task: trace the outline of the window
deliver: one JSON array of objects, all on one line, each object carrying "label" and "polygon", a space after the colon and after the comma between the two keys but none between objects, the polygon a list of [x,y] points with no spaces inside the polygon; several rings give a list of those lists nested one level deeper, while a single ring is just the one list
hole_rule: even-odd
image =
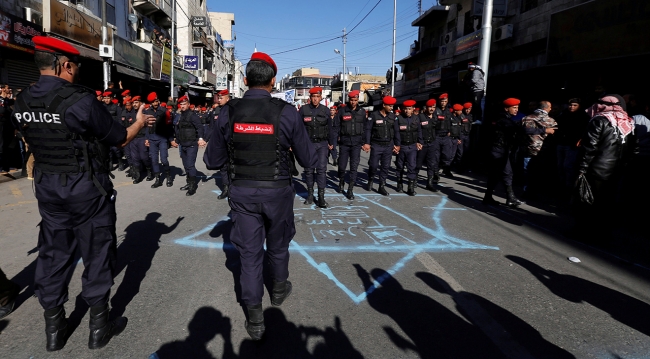
[{"label": "window", "polygon": [[464,26],[463,35],[467,35],[475,31],[474,28],[473,23],[474,25],[474,20],[471,15],[471,11],[467,11],[465,14],[464,19]]},{"label": "window", "polygon": [[521,13],[523,13],[533,9],[537,7],[542,4],[545,0],[522,0],[521,11]]},{"label": "window", "polygon": [[106,13],[106,18],[107,22],[113,25],[116,25],[116,18],[115,11],[115,7],[109,4],[106,4],[107,14]]}]

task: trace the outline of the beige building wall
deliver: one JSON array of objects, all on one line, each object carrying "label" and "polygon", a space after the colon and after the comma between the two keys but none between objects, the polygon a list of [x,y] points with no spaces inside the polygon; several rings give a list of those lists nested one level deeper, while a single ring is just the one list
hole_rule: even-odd
[{"label": "beige building wall", "polygon": [[232,31],[232,26],[235,25],[235,14],[233,13],[209,12],[209,17],[212,24],[215,30],[220,34],[222,39],[228,41],[233,40]]}]

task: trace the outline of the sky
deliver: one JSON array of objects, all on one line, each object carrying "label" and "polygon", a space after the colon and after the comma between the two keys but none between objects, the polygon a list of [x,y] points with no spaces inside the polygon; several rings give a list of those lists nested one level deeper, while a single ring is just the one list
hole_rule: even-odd
[{"label": "sky", "polygon": [[[345,27],[348,32],[346,51],[346,65],[348,72],[384,76],[391,66],[393,33],[393,10],[394,2],[390,0],[332,0],[328,2],[248,0],[207,0],[208,11],[235,13],[235,23],[233,30],[236,36],[235,47],[235,57],[246,64],[255,48],[270,55],[278,65],[278,78],[291,73],[302,67],[312,67],[320,69],[320,74],[333,75],[343,71],[343,46],[341,36]],[[417,28],[410,25],[419,16],[417,0],[399,0],[397,6],[396,49],[395,62],[408,55],[410,45],[417,39]],[[435,5],[435,0],[422,0],[422,12]],[[334,49],[340,50],[341,55],[335,53]]]}]

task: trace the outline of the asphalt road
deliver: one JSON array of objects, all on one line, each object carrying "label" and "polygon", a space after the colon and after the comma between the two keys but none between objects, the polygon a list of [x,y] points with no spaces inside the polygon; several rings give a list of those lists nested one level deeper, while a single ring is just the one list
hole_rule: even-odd
[{"label": "asphalt road", "polygon": [[[294,181],[297,192],[295,203],[296,235],[291,247],[290,277],[294,286],[293,295],[279,308],[271,307],[267,292],[264,301],[267,332],[261,343],[249,340],[244,327],[244,313],[237,300],[238,255],[229,242],[230,225],[228,202],[217,200],[219,175],[204,168],[201,150],[197,167],[205,177],[194,197],[178,190],[185,178],[177,176],[173,188],[150,189],[151,181],[135,185],[121,172],[116,172],[118,255],[119,262],[112,294],[113,315],[124,314],[130,321],[125,331],[102,350],[87,350],[88,309],[80,298],[82,262],[78,263],[69,288],[70,301],[65,305],[73,331],[63,351],[46,353],[42,310],[31,288],[36,257],[39,216],[31,181],[24,179],[0,182],[0,267],[23,288],[14,313],[0,322],[0,358],[149,358],[154,352],[158,358],[619,358],[650,358],[650,269],[564,237],[569,222],[565,214],[545,207],[524,205],[518,209],[481,206],[484,182],[469,175],[441,181],[443,191],[433,194],[420,187],[415,198],[395,193],[391,182],[389,198],[356,187],[357,200],[350,202],[335,191],[335,181],[327,191],[328,210],[303,205],[304,186],[301,180]],[[181,167],[176,150],[170,150],[172,166]],[[578,257],[579,263],[570,262],[567,257]]]}]

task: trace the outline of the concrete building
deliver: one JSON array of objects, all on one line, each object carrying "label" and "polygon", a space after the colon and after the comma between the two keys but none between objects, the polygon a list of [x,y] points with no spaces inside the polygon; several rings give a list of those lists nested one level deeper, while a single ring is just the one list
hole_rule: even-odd
[{"label": "concrete building", "polygon": [[287,75],[280,82],[280,90],[284,91],[285,90],[296,89],[296,93],[294,99],[297,102],[307,103],[306,102],[309,98],[309,90],[314,87],[319,87],[323,88],[323,98],[331,98],[331,93],[332,75],[321,75],[319,69],[313,68],[303,68],[295,70],[291,76]]}]

